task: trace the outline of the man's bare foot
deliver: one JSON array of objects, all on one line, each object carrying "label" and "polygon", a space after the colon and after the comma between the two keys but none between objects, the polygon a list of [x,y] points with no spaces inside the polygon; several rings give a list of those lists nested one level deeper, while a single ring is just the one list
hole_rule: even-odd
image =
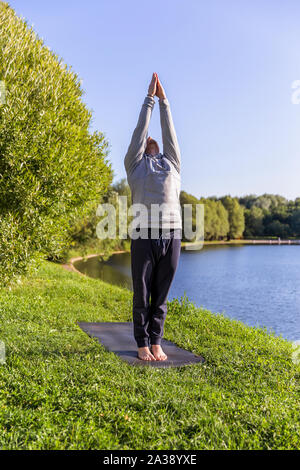
[{"label": "man's bare foot", "polygon": [[161,347],[161,345],[152,345],[151,347],[151,351],[153,354],[156,360],[163,361],[167,359],[167,355],[164,352]]},{"label": "man's bare foot", "polygon": [[148,360],[146,361],[152,360],[156,360],[153,354],[150,352],[149,347],[141,347],[139,348],[138,349],[138,358],[142,360]]}]

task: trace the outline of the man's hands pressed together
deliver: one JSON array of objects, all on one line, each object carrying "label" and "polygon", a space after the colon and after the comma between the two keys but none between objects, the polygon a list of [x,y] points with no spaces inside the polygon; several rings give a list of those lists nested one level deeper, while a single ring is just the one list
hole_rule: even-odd
[{"label": "man's hands pressed together", "polygon": [[163,87],[158,77],[157,73],[153,73],[152,77],[148,90],[148,95],[153,96],[151,97],[156,96],[161,99],[167,98]]}]

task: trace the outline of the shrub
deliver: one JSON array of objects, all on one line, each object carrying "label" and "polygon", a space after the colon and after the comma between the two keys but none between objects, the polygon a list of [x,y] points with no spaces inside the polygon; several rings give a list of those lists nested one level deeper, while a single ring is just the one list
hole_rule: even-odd
[{"label": "shrub", "polygon": [[84,216],[107,189],[112,182],[112,169],[107,160],[108,142],[100,131],[91,132],[90,127],[92,115],[82,100],[83,91],[78,76],[54,53],[50,50],[28,25],[26,21],[18,17],[8,3],[0,2],[0,80],[4,82],[6,91],[6,102],[0,105],[0,282],[5,283],[24,273],[39,260],[45,257],[56,258],[70,244],[71,238],[69,234],[70,222],[80,215]]}]

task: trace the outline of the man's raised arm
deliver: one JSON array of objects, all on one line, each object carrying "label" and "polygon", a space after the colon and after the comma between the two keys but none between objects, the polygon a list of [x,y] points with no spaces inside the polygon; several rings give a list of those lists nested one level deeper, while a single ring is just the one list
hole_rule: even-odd
[{"label": "man's raised arm", "polygon": [[180,173],[181,161],[181,156],[174,125],[173,121],[169,102],[166,97],[160,97],[159,99],[160,117],[162,133],[163,148],[163,152],[166,158],[172,162],[179,173]]},{"label": "man's raised arm", "polygon": [[144,152],[146,147],[146,141],[148,129],[152,113],[153,108],[155,103],[154,97],[148,94],[145,98],[139,116],[138,122],[132,136],[131,141],[124,159],[124,163],[127,174],[128,175],[132,173],[136,166],[142,158]]}]

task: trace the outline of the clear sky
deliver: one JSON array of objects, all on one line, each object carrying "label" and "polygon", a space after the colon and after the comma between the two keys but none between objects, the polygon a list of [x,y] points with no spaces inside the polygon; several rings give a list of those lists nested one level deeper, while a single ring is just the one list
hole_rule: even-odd
[{"label": "clear sky", "polygon": [[[8,3],[15,9],[18,15],[24,17],[49,47],[71,66],[83,81],[84,99],[94,115],[92,129],[103,131],[110,145],[110,158],[115,175],[114,182],[126,176],[123,162],[153,71],[158,73],[170,103],[182,156],[182,189],[198,197],[229,194],[237,196],[253,193],[259,195],[265,192],[279,194],[291,199],[300,196],[300,104],[292,104],[292,83],[300,78],[300,2],[295,0],[127,0],[13,0]],[[158,141],[162,151],[158,98],[155,104],[148,133]]]}]

